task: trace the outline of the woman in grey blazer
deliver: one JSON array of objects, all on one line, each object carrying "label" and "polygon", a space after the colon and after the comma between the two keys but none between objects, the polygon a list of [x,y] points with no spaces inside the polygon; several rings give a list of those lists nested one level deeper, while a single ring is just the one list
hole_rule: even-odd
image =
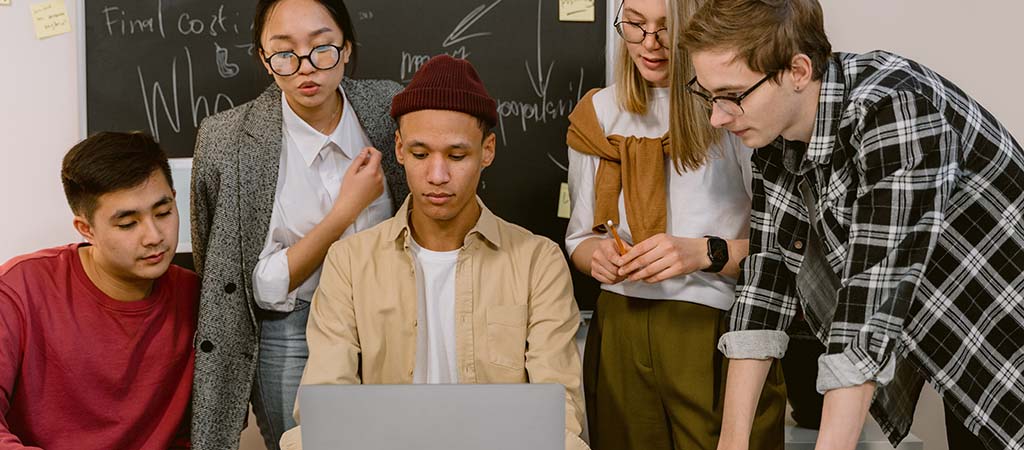
[{"label": "woman in grey blazer", "polygon": [[394,158],[395,125],[389,115],[390,100],[402,87],[391,81],[345,79],[344,67],[354,59],[356,46],[349,15],[342,0],[259,0],[254,23],[254,42],[265,67],[276,81],[255,100],[206,119],[200,127],[193,163],[191,200],[193,257],[202,282],[194,383],[192,441],[195,449],[237,449],[250,398],[268,449],[277,449],[281,433],[295,425],[292,415],[295,396],[306,358],[305,327],[309,302],[319,280],[320,267],[329,245],[343,236],[365,229],[393,215],[408,193],[404,173]]}]

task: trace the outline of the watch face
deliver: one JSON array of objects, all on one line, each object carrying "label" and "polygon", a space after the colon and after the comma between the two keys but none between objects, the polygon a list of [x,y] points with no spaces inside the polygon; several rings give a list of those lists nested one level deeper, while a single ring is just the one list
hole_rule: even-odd
[{"label": "watch face", "polygon": [[713,262],[714,263],[724,263],[728,261],[728,250],[727,243],[723,240],[719,238],[715,238],[713,239],[709,239],[709,255]]},{"label": "watch face", "polygon": [[703,270],[706,272],[719,272],[728,263],[728,245],[726,241],[720,238],[713,236],[706,236],[708,239],[708,256],[711,261],[711,266]]}]

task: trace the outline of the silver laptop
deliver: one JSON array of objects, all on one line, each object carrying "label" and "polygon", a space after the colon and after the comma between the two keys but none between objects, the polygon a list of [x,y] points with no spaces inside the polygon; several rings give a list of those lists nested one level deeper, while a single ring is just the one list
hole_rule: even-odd
[{"label": "silver laptop", "polygon": [[559,384],[491,384],[421,385],[306,385],[299,388],[298,398],[301,409],[301,433],[304,450],[565,450],[565,389]]}]

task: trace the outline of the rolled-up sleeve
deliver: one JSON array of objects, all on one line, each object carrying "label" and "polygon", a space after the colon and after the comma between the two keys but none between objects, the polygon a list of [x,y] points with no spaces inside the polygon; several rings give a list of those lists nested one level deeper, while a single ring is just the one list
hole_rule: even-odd
[{"label": "rolled-up sleeve", "polygon": [[253,282],[255,302],[261,309],[282,312],[291,312],[294,308],[296,297],[295,292],[289,292],[290,277],[287,254],[287,248],[280,244],[270,241],[261,253],[253,272]]},{"label": "rolled-up sleeve", "polygon": [[788,346],[789,337],[786,332],[769,330],[751,330],[747,331],[737,331],[725,333],[719,340],[718,348],[728,359],[759,359],[782,358]]},{"label": "rolled-up sleeve", "polygon": [[857,386],[872,381],[882,385],[888,384],[895,377],[895,358],[890,358],[884,366],[879,371],[872,373],[866,372],[859,368],[856,362],[845,353],[821,355],[818,360],[818,377],[816,381],[816,390],[823,394],[829,390]]}]

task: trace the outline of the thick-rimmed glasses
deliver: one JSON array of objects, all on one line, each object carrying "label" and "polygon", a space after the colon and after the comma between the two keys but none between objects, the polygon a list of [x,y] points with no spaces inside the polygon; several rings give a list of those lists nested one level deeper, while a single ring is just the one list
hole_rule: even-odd
[{"label": "thick-rimmed glasses", "polygon": [[737,95],[725,95],[713,96],[706,92],[699,90],[704,88],[697,82],[696,76],[687,83],[686,88],[688,92],[703,100],[701,103],[710,113],[713,109],[716,103],[722,111],[732,116],[742,116],[745,112],[741,105],[742,100],[748,96],[760,86],[770,79],[775,76],[775,73],[770,73],[741,94]]},{"label": "thick-rimmed glasses", "polygon": [[653,32],[646,31],[641,24],[627,21],[619,21],[615,23],[615,29],[622,39],[629,43],[638,44],[643,42],[647,35],[653,35],[656,41],[660,46],[665,48],[669,47],[669,34],[668,29],[663,27]]},{"label": "thick-rimmed glasses", "polygon": [[622,39],[629,43],[638,44],[644,41],[648,35],[653,35],[657,43],[664,48],[668,48],[671,43],[668,29],[664,27],[652,32],[645,30],[641,24],[633,22],[620,20],[622,8],[624,2],[620,2],[620,6],[615,18],[614,27],[616,31]]},{"label": "thick-rimmed glasses", "polygon": [[291,51],[276,52],[265,59],[273,72],[280,76],[291,76],[299,71],[303,59],[308,60],[313,67],[319,70],[328,70],[333,68],[339,64],[342,47],[330,44],[315,46],[307,55],[300,56]]}]

